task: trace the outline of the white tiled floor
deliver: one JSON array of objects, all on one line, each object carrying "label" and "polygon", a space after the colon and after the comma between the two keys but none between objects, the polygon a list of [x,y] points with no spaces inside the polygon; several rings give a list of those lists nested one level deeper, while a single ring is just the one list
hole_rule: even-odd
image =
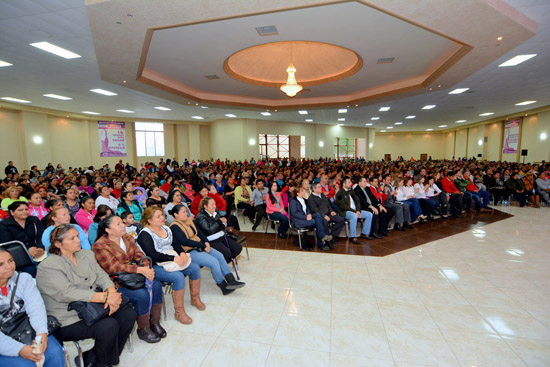
[{"label": "white tiled floor", "polygon": [[120,366],[200,366],[332,366],[388,366],[401,367],[426,366],[549,367],[550,361],[550,208],[510,208],[501,208],[516,216],[473,231],[466,232],[383,258],[254,249],[250,249],[251,261],[241,260],[240,273],[247,286],[224,297],[204,268],[201,295],[208,308],[201,312],[189,306],[189,298],[186,294],[186,309],[195,322],[186,327],[174,321],[171,297],[167,297],[168,321],[162,324],[168,329],[168,338],[155,345],[148,345],[134,337],[134,353],[124,350]]}]

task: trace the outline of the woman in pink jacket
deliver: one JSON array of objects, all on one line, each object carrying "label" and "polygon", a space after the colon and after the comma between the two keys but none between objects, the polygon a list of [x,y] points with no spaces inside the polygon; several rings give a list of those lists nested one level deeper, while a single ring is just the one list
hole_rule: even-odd
[{"label": "woman in pink jacket", "polygon": [[268,194],[266,198],[266,212],[271,219],[281,222],[278,229],[278,234],[280,238],[286,238],[289,227],[289,219],[288,214],[285,210],[283,199],[281,193],[277,191],[279,191],[279,186],[275,180],[269,187]]},{"label": "woman in pink jacket", "polygon": [[81,208],[74,217],[78,225],[82,228],[87,236],[89,227],[93,222],[94,217],[96,213],[95,204],[95,200],[90,197],[86,197],[81,200],[80,206],[81,204]]}]

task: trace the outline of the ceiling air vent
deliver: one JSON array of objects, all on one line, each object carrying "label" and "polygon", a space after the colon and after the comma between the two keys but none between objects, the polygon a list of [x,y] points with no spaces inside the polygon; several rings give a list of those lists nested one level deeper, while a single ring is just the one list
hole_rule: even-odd
[{"label": "ceiling air vent", "polygon": [[391,63],[395,60],[394,59],[393,57],[389,58],[382,58],[378,59],[377,64],[380,64]]},{"label": "ceiling air vent", "polygon": [[259,35],[263,37],[263,36],[267,36],[278,35],[278,33],[277,28],[273,25],[269,26],[267,26],[257,27],[255,28]]},{"label": "ceiling air vent", "polygon": [[211,80],[218,79],[220,79],[220,77],[216,75],[205,75],[204,77]]}]

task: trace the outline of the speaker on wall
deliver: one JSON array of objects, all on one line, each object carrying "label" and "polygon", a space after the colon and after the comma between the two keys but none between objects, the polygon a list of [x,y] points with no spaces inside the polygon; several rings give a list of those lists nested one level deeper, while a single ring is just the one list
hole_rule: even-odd
[{"label": "speaker on wall", "polygon": [[476,157],[482,157],[482,154],[480,153],[476,155],[478,156]]},{"label": "speaker on wall", "polygon": [[521,152],[521,156],[527,156],[528,154],[528,150],[526,149],[522,149]]}]

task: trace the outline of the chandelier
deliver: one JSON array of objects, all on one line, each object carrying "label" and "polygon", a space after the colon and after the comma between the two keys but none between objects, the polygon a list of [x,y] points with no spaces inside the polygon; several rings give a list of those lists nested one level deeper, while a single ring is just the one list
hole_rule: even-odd
[{"label": "chandelier", "polygon": [[302,85],[297,84],[296,78],[295,77],[296,69],[292,63],[291,63],[286,70],[288,74],[288,78],[286,84],[281,85],[280,90],[285,93],[288,97],[293,97],[303,89]]}]

